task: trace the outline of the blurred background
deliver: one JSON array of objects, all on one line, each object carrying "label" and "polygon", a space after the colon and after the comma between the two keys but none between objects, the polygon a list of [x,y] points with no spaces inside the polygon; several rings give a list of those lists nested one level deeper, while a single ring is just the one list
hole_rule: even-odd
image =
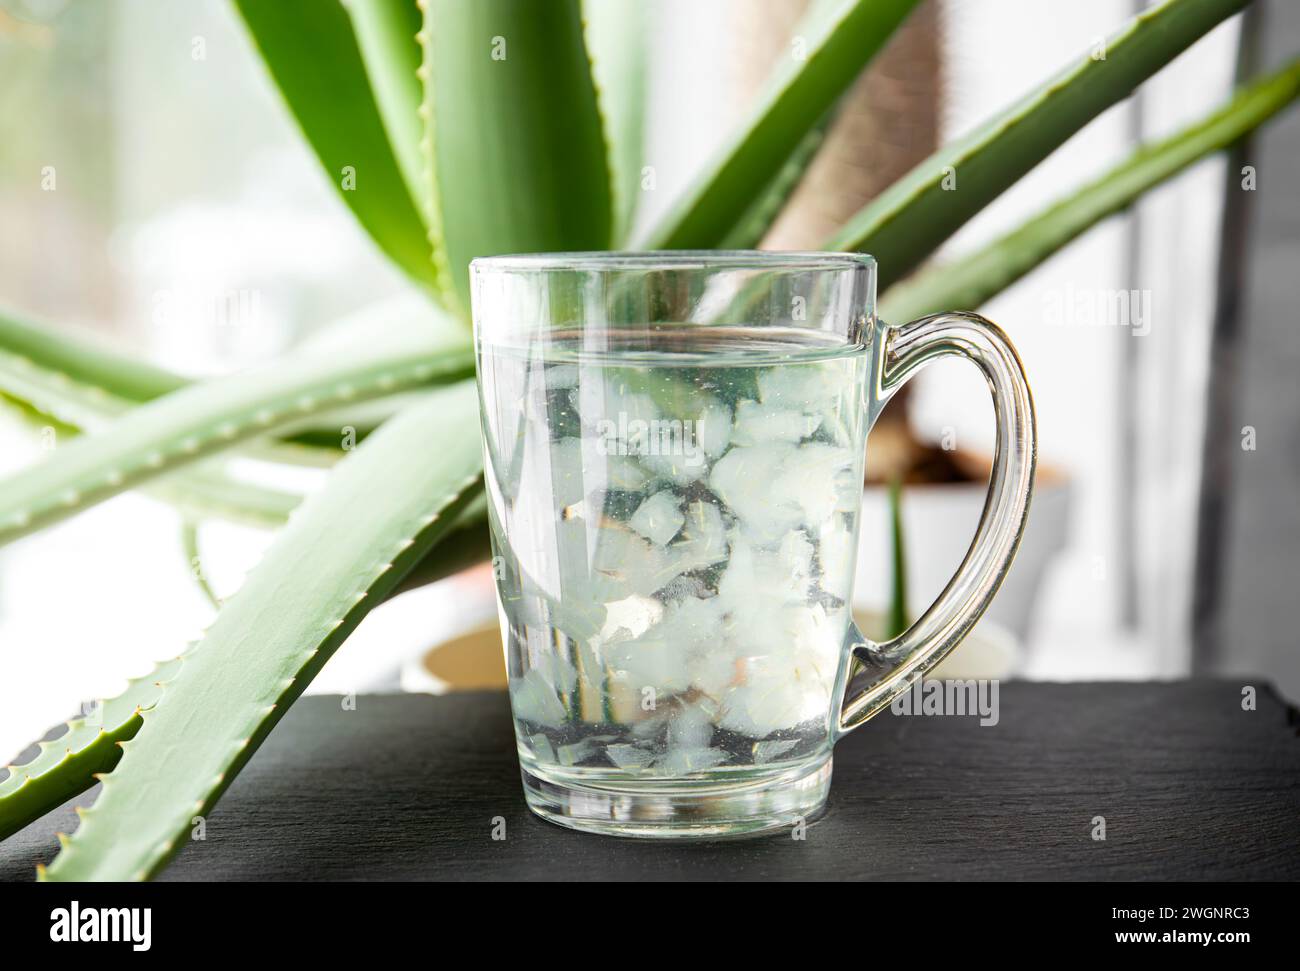
[{"label": "blurred background", "polygon": [[[1168,678],[1226,672],[1258,674],[1300,698],[1300,662],[1289,612],[1300,578],[1300,335],[1292,325],[1300,261],[1299,116],[1289,115],[1228,156],[1205,161],[1094,230],[982,309],[1008,331],[1022,354],[1038,407],[1041,473],[1023,554],[982,631],[987,650],[980,672],[1043,679]],[[374,248],[326,182],[226,0],[0,0],[0,302],[28,316],[82,329],[189,375],[221,373],[272,357],[349,313],[408,293],[409,285]],[[110,694],[199,635],[215,610],[198,587],[178,516],[167,506],[130,493],[0,552],[0,756],[13,753],[84,700]],[[764,245],[807,249],[902,172],[1098,43],[1144,4],[1135,1],[929,0],[858,83],[828,136],[826,149]],[[719,145],[787,46],[807,0],[655,0],[647,163],[656,175],[637,218],[649,222],[667,207],[701,161]],[[1264,69],[1300,44],[1300,5],[1265,1],[1212,33],[1130,99],[1101,116],[947,243],[945,254],[967,252],[1123,157],[1135,142],[1170,133],[1225,98],[1237,76]],[[905,403],[895,402],[871,442],[906,474],[904,506],[913,610],[923,609],[965,553],[982,504],[981,464],[992,442],[992,406],[973,370],[939,364],[925,372]],[[374,612],[313,684],[310,691],[430,690],[491,676],[422,662],[428,649],[494,616],[490,576],[482,570],[404,595]],[[205,577],[221,597],[233,592],[271,537],[256,530],[209,523],[200,532]],[[869,482],[858,585],[863,608],[882,608],[890,562],[883,488]],[[42,444],[0,409],[0,474],[38,460]],[[292,484],[308,490],[321,473],[294,469]],[[1243,189],[1243,166],[1254,169],[1254,188]],[[271,474],[248,461],[249,479]]]}]

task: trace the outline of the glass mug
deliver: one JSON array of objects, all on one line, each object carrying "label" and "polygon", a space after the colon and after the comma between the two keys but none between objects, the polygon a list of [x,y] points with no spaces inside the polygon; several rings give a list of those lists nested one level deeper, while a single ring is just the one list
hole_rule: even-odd
[{"label": "glass mug", "polygon": [[[1035,469],[1035,422],[1030,392],[1015,351],[999,327],[973,313],[946,313],[891,327],[875,317],[875,260],[859,253],[681,252],[571,253],[480,258],[472,262],[472,299],[489,513],[501,628],[525,795],[530,809],[548,820],[579,830],[640,837],[723,836],[782,828],[812,818],[826,804],[833,743],[877,713],[949,653],[979,619],[1009,568],[1026,519]],[[891,395],[924,364],[946,355],[966,358],[982,371],[992,391],[998,428],[989,495],[972,547],[944,592],[910,629],[886,643],[872,643],[853,626],[851,610],[867,432]]]}]

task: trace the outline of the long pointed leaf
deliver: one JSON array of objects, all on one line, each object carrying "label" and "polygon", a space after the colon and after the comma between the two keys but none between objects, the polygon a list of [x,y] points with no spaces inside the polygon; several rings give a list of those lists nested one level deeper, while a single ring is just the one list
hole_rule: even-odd
[{"label": "long pointed leaf", "polygon": [[617,246],[627,239],[640,200],[647,102],[647,31],[649,27],[645,0],[584,0],[583,11],[586,22],[586,38],[609,150],[609,166],[614,208],[613,242]]},{"label": "long pointed leaf", "polygon": [[[53,427],[60,442],[82,434],[100,432],[139,404],[117,392],[140,393],[146,401],[192,381],[146,365],[141,372],[152,381],[145,385],[121,384],[117,355],[101,350],[91,339],[51,327],[40,327],[0,310],[0,399],[13,404],[30,423]],[[196,463],[151,482],[145,490],[193,518],[216,517],[260,527],[279,526],[302,497],[231,479],[214,463]],[[240,454],[278,463],[328,468],[340,457],[344,426],[352,430],[358,442],[423,390],[362,401],[352,400],[340,408],[317,412],[280,430],[281,440],[256,439],[240,447]],[[419,344],[460,343],[466,338],[462,324],[449,316],[433,311],[425,298],[411,297],[385,302],[327,326],[299,352],[336,353],[341,361],[352,357],[355,348],[390,340],[397,331],[409,332]],[[105,387],[90,380],[106,380],[112,387]]]},{"label": "long pointed leaf", "polygon": [[[215,518],[263,528],[273,528],[283,524],[302,499],[300,495],[241,481],[227,475],[218,462],[210,460],[185,467],[150,483],[146,488],[147,493],[171,505],[189,517],[198,519]],[[30,425],[52,430],[57,442],[70,440],[84,433],[85,427],[67,421],[68,409],[57,405],[50,411],[40,411],[29,401],[14,398],[0,391],[0,402],[12,405],[16,412]],[[114,404],[106,406],[105,418],[121,413],[130,407],[114,398]],[[78,401],[78,410],[85,403]]]},{"label": "long pointed leaf", "polygon": [[70,329],[58,329],[29,322],[7,308],[0,307],[0,349],[21,361],[29,361],[36,367],[62,375],[72,381],[99,388],[111,394],[134,401],[144,401],[178,389],[187,383],[187,379],[164,369],[142,362],[123,353],[102,345],[90,335],[82,335]]},{"label": "long pointed leaf", "polygon": [[453,528],[439,544],[417,564],[393,592],[397,594],[433,583],[490,560],[492,556],[486,513],[486,504],[481,491],[472,505],[467,508]]},{"label": "long pointed leaf", "polygon": [[6,766],[10,774],[0,782],[0,841],[92,785],[96,774],[111,770],[122,754],[119,743],[134,736],[141,723],[141,711],[153,707],[161,693],[161,684],[175,675],[182,663],[179,657],[159,665],[147,676],[133,680],[122,694],[102,702],[85,716],[66,723],[66,731],[56,738],[39,744],[39,752],[28,762]]},{"label": "long pointed leaf", "polygon": [[[164,687],[180,669],[181,657],[159,664],[148,676],[133,680],[125,694],[102,702],[91,720],[78,719],[68,723],[66,731],[56,739],[40,743],[38,755],[23,764],[6,766],[10,775],[0,781],[0,840],[91,787],[102,773],[109,771],[117,762],[122,751],[117,743],[134,737],[142,722],[139,711],[154,706]],[[450,523],[448,530],[388,595],[392,596],[443,579],[491,557],[482,489],[468,492],[464,510]]]},{"label": "long pointed leaf", "polygon": [[803,140],[885,43],[914,7],[917,0],[844,0],[815,4],[797,32],[802,47],[785,55],[754,111],[669,212],[642,240],[644,249],[690,249],[715,247],[732,231],[777,176]]},{"label": "long pointed leaf", "polygon": [[888,488],[888,502],[890,521],[892,587],[884,637],[893,638],[902,634],[911,624],[908,609],[907,559],[902,514],[902,479],[895,475],[890,481]]},{"label": "long pointed leaf", "polygon": [[310,499],[216,619],[197,650],[190,654],[131,740],[96,801],[43,877],[57,881],[145,879],[158,871],[179,848],[196,815],[205,815],[299,694],[358,623],[454,523],[482,478],[475,387],[468,381],[395,419],[340,464],[327,487]]},{"label": "long pointed leaf", "polygon": [[423,95],[418,73],[422,54],[417,38],[422,19],[416,0],[343,0],[351,18],[362,58],[389,141],[412,198],[424,209],[428,202],[428,188],[422,177],[423,168],[419,145],[422,133],[418,109]]},{"label": "long pointed leaf", "polygon": [[159,479],[145,488],[147,494],[174,507],[188,518],[195,520],[216,519],[266,529],[281,527],[304,499],[301,494],[243,481],[227,475],[219,465],[200,463]]},{"label": "long pointed leaf", "polygon": [[70,379],[63,374],[40,367],[30,359],[12,354],[0,346],[0,393],[27,406],[35,413],[51,416],[61,424],[81,432],[104,425],[138,406],[139,402],[126,399],[105,391],[99,386]]},{"label": "long pointed leaf", "polygon": [[1204,119],[1157,143],[1142,147],[1121,165],[974,253],[951,264],[931,268],[890,289],[882,300],[882,316],[900,322],[944,310],[977,308],[1098,222],[1126,208],[1145,192],[1213,152],[1224,149],[1292,103],[1300,94],[1300,59],[1283,69],[1245,87],[1228,103]]},{"label": "long pointed leaf", "polygon": [[0,545],[207,455],[301,422],[306,417],[354,401],[360,401],[435,382],[460,379],[473,373],[472,353],[462,344],[415,330],[400,330],[345,353],[325,349],[299,355],[265,368],[194,385],[135,408],[103,433],[76,439],[52,453],[46,460],[0,483]]},{"label": "long pointed leaf", "polygon": [[825,248],[873,253],[880,259],[879,282],[883,288],[905,276],[963,224],[1101,112],[1130,94],[1136,87],[1222,21],[1241,9],[1248,0],[1171,0],[1136,16],[1120,33],[1106,41],[1104,60],[1084,53],[1080,61],[974,131],[938,151],[853,217]]},{"label": "long pointed leaf", "polygon": [[349,17],[340,4],[318,0],[233,0],[284,98],[325,169],[327,177],[380,248],[417,283],[436,288],[435,266],[430,258],[424,219],[408,188],[382,120]]},{"label": "long pointed leaf", "polygon": [[758,197],[740,220],[719,243],[720,249],[756,249],[779,217],[786,204],[798,187],[805,173],[820,150],[835,114],[833,108],[805,137],[772,182]]},{"label": "long pointed leaf", "polygon": [[[85,432],[100,426],[106,418],[122,414],[134,404],[150,400],[194,383],[192,379],[101,347],[92,337],[65,328],[28,322],[0,306],[0,393],[43,413],[53,415]],[[454,341],[465,340],[464,322],[433,310],[426,298],[411,294],[368,307],[324,327],[307,340],[304,350],[334,348],[345,354],[375,338],[383,339],[395,329],[416,329]],[[363,408],[346,407],[346,421],[335,420],[341,416],[327,412],[286,431],[279,442],[257,442],[249,449],[259,457],[283,463],[328,467],[338,456],[341,424],[352,425],[360,439],[402,403],[380,399]]]},{"label": "long pointed leaf", "polygon": [[434,195],[432,239],[450,277],[457,308],[468,310],[468,264],[473,257],[513,252],[603,249],[610,243],[612,211],[606,151],[582,29],[578,0],[473,0],[428,0],[422,39],[425,46],[426,108]]}]

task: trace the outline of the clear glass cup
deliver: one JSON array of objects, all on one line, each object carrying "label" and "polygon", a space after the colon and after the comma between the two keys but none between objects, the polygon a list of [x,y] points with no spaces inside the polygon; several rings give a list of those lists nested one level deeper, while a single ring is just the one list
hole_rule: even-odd
[{"label": "clear glass cup", "polygon": [[[776,829],[812,818],[826,803],[834,742],[883,708],[955,647],[983,613],[1010,565],[1025,522],[1035,469],[1034,409],[1020,363],[1003,331],[979,315],[950,312],[891,327],[875,317],[875,260],[859,253],[697,252],[540,254],[476,259],[472,295],[489,511],[501,627],[525,794],[530,808],[548,820],[580,830],[645,837],[722,836]],[[984,372],[994,397],[998,432],[988,502],[969,553],[942,595],[908,631],[884,644],[872,643],[854,627],[850,613],[867,433],[889,397],[924,364],[942,356],[964,357]]]}]

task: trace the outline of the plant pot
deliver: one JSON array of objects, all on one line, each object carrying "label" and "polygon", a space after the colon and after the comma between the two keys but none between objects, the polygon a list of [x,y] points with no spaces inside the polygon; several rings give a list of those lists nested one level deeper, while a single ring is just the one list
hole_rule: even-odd
[{"label": "plant pot", "polygon": [[401,687],[408,692],[443,694],[455,691],[484,690],[505,690],[507,683],[500,629],[495,621],[486,621],[429,648],[424,654],[409,661],[401,671]]},{"label": "plant pot", "polygon": [[[954,463],[971,472],[971,482],[906,485],[902,493],[903,532],[907,563],[908,605],[913,613],[924,609],[941,593],[968,550],[986,500],[989,458],[959,450]],[[1060,471],[1040,464],[1026,529],[1015,562],[985,616],[1009,630],[1022,643],[1026,640],[1043,576],[1052,559],[1066,544],[1072,490],[1069,478]],[[864,491],[854,602],[855,609],[885,609],[892,589],[889,494],[885,486],[868,485]]]}]

